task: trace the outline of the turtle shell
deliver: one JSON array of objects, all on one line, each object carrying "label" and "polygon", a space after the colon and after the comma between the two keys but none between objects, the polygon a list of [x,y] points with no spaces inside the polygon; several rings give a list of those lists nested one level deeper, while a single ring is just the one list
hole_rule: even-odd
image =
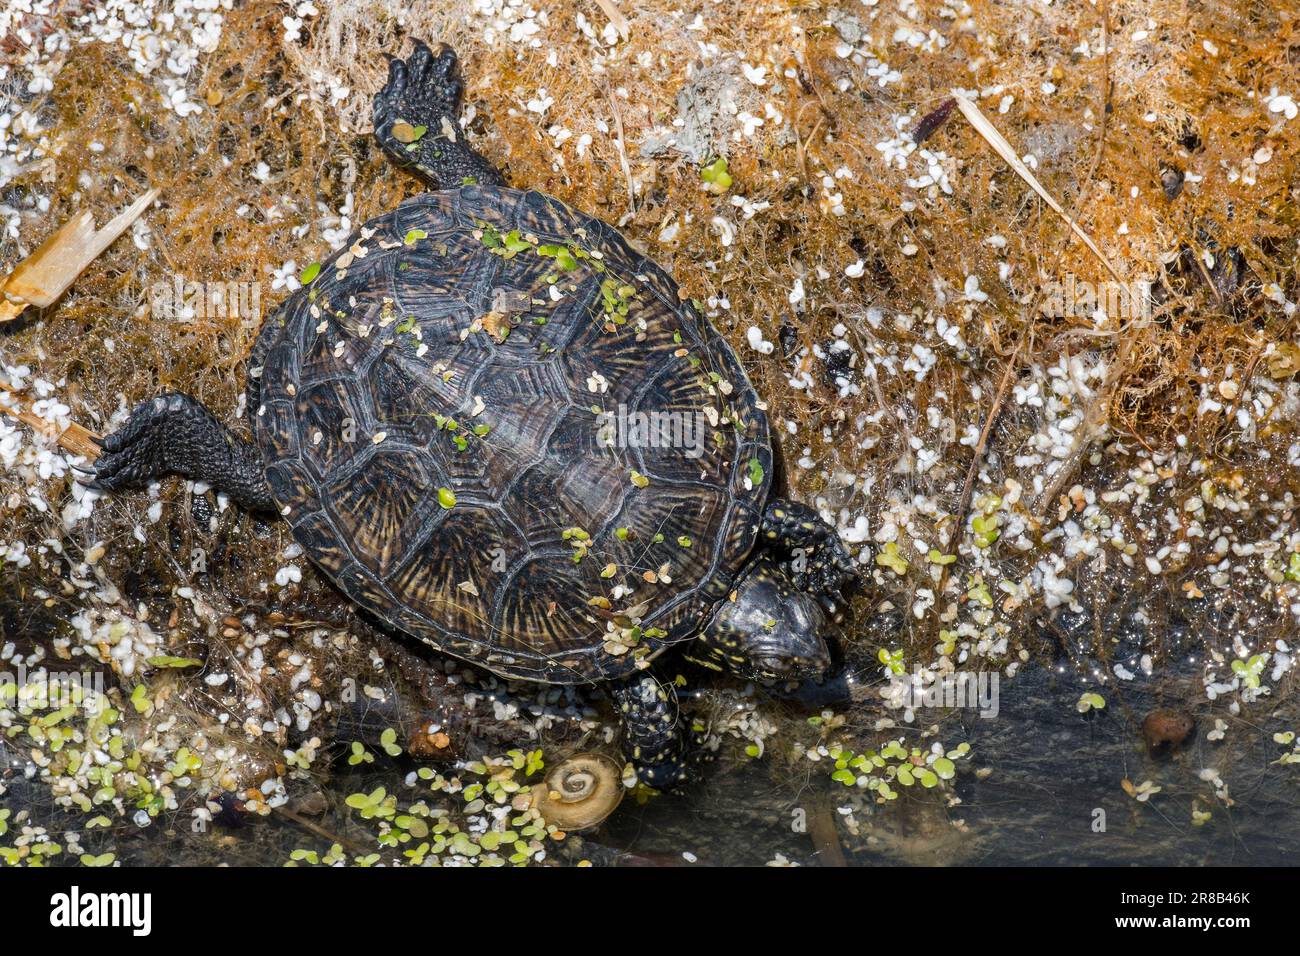
[{"label": "turtle shell", "polygon": [[606,680],[627,675],[666,647],[692,637],[726,594],[754,545],[773,470],[766,414],[733,350],[681,294],[675,282],[609,226],[539,192],[469,186],[415,196],[366,225],[269,319],[256,351],[261,364],[253,423],[275,499],[306,552],[350,598],[388,623],[449,653],[506,676],[559,684]]}]

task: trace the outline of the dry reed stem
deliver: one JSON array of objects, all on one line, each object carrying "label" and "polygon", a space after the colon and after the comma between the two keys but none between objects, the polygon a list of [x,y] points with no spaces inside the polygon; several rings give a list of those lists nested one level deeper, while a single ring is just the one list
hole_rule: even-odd
[{"label": "dry reed stem", "polygon": [[96,433],[75,422],[62,429],[57,424],[20,407],[23,397],[0,384],[0,398],[7,400],[0,402],[0,412],[27,425],[43,435],[54,438],[61,447],[73,454],[92,460],[98,457],[100,449],[96,441],[100,436]]},{"label": "dry reed stem", "polygon": [[629,23],[626,18],[613,0],[594,0],[623,39],[627,40],[630,35]]},{"label": "dry reed stem", "polygon": [[[1000,156],[1067,224],[1124,290],[1125,284],[1121,276],[1093,240],[1079,224],[1041,184],[1019,157],[1011,145],[985,116],[976,104],[954,91],[954,95],[959,109],[972,125]],[[1126,288],[1123,294],[1127,297]]]},{"label": "dry reed stem", "polygon": [[72,284],[91,262],[95,259],[133,223],[158,196],[157,189],[150,189],[101,229],[96,230],[92,213],[83,209],[74,215],[13,269],[3,284],[4,307],[0,314],[0,323],[16,318],[28,306],[47,307],[53,304]]}]

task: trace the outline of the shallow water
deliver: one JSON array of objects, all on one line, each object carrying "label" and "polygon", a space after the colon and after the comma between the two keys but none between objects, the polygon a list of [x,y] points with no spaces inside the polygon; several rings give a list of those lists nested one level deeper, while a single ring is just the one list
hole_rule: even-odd
[{"label": "shallow water", "polygon": [[[1203,719],[1188,745],[1165,759],[1149,755],[1138,729],[1144,709],[1196,689],[1182,681],[1167,681],[1115,695],[1104,713],[1083,717],[1072,706],[1085,686],[1070,676],[1034,667],[1001,686],[1001,712],[995,720],[969,716],[961,720],[975,754],[974,766],[994,771],[984,780],[967,768],[954,783],[961,804],[947,808],[935,794],[906,792],[900,800],[864,817],[858,838],[833,821],[845,789],[819,773],[777,779],[766,762],[716,763],[707,768],[705,782],[683,797],[657,797],[641,807],[629,799],[603,827],[555,852],[557,863],[583,858],[609,865],[763,865],[778,856],[802,865],[1286,865],[1294,862],[1300,841],[1300,782],[1293,767],[1271,765],[1279,748],[1243,721],[1221,743],[1208,742]],[[123,824],[102,839],[88,838],[87,847],[112,848],[124,864],[281,864],[297,847],[329,847],[323,832],[369,849],[371,838],[342,802],[346,794],[384,783],[401,793],[400,774],[386,768],[364,773],[340,773],[325,792],[331,809],[310,821],[318,830],[282,816],[238,822],[234,815],[205,834],[192,834],[186,819],[156,822],[146,830]],[[21,782],[22,755],[14,755],[4,807],[28,807],[51,831],[82,826],[85,820],[52,810],[40,784]],[[1235,806],[1224,809],[1196,773],[1203,767],[1215,767],[1229,785]],[[1119,782],[1126,778],[1138,784],[1149,779],[1162,789],[1143,804],[1126,795]],[[1192,826],[1190,808],[1194,799],[1214,816],[1203,826]],[[805,828],[795,827],[797,810],[811,820]],[[1099,810],[1104,812],[1105,832],[1096,831]]]},{"label": "shallow water", "polygon": [[[546,862],[565,864],[582,859],[605,865],[762,865],[779,859],[802,865],[1286,865],[1300,845],[1300,767],[1274,763],[1288,748],[1273,742],[1273,734],[1300,726],[1300,709],[1287,681],[1234,717],[1225,701],[1207,701],[1193,643],[1171,629],[1154,673],[1096,685],[1097,663],[1065,635],[1089,632],[1092,621],[1065,613],[1040,624],[1043,640],[1033,659],[1015,677],[999,679],[996,716],[983,717],[974,709],[917,712],[915,722],[891,730],[853,735],[865,742],[903,735],[910,743],[970,744],[971,754],[948,785],[932,791],[901,787],[898,801],[877,806],[867,793],[830,780],[830,763],[780,757],[809,717],[829,705],[863,728],[885,713],[874,687],[858,687],[849,701],[842,685],[779,698],[760,693],[760,710],[779,725],[763,760],[745,759],[733,738],[725,742],[719,759],[704,766],[700,783],[684,795],[627,800],[600,829],[549,847]],[[315,772],[311,782],[289,779],[289,805],[265,818],[225,812],[207,829],[195,833],[189,814],[197,798],[186,792],[180,808],[139,827],[130,809],[107,829],[86,831],[86,816],[57,809],[23,745],[0,739],[4,786],[0,808],[30,811],[23,824],[44,826],[55,837],[75,829],[88,852],[114,851],[122,864],[283,864],[296,848],[324,851],[337,841],[354,857],[376,851],[375,829],[344,804],[347,795],[383,786],[405,804],[429,795],[403,783],[417,763],[405,756],[389,761],[372,741],[386,727],[404,724],[400,708],[367,707],[338,726],[328,773]],[[1144,716],[1158,708],[1189,714],[1196,725],[1184,745],[1165,755],[1150,752],[1141,732]],[[58,631],[57,615],[17,615],[13,604],[1,619],[8,641],[20,630],[33,640]],[[347,746],[354,738],[368,742],[379,758],[359,768],[346,764]],[[1075,707],[1082,693],[1097,690],[1105,696],[1106,708],[1083,715]],[[1160,788],[1143,803],[1124,791],[1123,782]],[[1217,797],[1207,769],[1218,773],[1233,805]],[[736,682],[720,680],[699,693],[739,692]],[[851,671],[874,675],[879,668],[854,659]],[[856,834],[838,808],[855,806]],[[1202,825],[1193,825],[1192,807],[1212,814]],[[1223,739],[1209,739],[1218,719],[1225,723]],[[922,738],[921,729],[938,725],[937,737]]]},{"label": "shallow water", "polygon": [[[1202,716],[1186,746],[1165,757],[1150,755],[1139,728],[1148,710],[1202,697],[1199,681],[1170,677],[1107,691],[1106,711],[1083,716],[1074,707],[1081,693],[1095,688],[1066,671],[1030,666],[1013,679],[1001,681],[999,716],[987,720],[969,713],[959,718],[974,752],[974,766],[993,768],[986,780],[965,769],[955,781],[961,804],[947,809],[932,795],[911,793],[867,819],[862,840],[839,831],[845,861],[851,865],[917,864],[936,865],[1283,865],[1296,862],[1300,838],[1300,778],[1295,767],[1271,764],[1284,751],[1270,740],[1273,730],[1294,725],[1295,706],[1282,707],[1287,716],[1263,717],[1271,708],[1231,724],[1224,742],[1206,740],[1214,719]],[[663,800],[644,808],[624,808],[601,837],[646,858],[681,862],[684,849],[708,864],[764,864],[778,852],[799,863],[827,863],[811,835],[791,832],[792,812],[799,807],[831,814],[842,788],[819,777],[775,783],[759,764],[715,775],[701,791],[678,802]],[[1228,786],[1236,805],[1225,809],[1197,774],[1204,767],[1215,767]],[[1148,779],[1163,789],[1142,804],[1125,793],[1120,782],[1127,778],[1137,786]],[[1194,799],[1214,816],[1203,826],[1192,826],[1191,805]],[[1104,831],[1097,830],[1099,810],[1104,812]]]}]

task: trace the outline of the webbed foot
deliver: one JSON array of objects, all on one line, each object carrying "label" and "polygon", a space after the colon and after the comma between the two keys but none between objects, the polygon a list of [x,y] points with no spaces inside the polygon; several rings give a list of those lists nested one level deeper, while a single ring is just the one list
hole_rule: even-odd
[{"label": "webbed foot", "polygon": [[275,507],[258,452],[251,444],[232,435],[201,403],[185,393],[166,393],[135,407],[124,426],[99,441],[103,451],[84,483],[97,490],[113,492],[173,473],[208,482],[248,510],[269,511]]},{"label": "webbed foot", "polygon": [[831,600],[839,598],[846,587],[860,576],[856,563],[834,528],[822,519],[814,509],[797,502],[786,500],[777,500],[770,502],[763,516],[762,531],[765,538],[805,552],[799,562],[792,562],[794,583],[801,589]]},{"label": "webbed foot", "polygon": [[418,39],[408,60],[390,59],[388,82],[373,100],[373,125],[377,142],[398,165],[413,168],[424,175],[435,189],[452,189],[466,184],[501,185],[505,182],[501,174],[467,144],[457,122],[464,91],[458,56],[445,44],[435,53]]}]

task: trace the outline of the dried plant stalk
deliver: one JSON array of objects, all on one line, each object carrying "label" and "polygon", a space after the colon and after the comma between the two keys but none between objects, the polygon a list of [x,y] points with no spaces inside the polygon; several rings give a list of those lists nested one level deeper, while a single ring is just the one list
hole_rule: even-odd
[{"label": "dried plant stalk", "polygon": [[1041,184],[1019,157],[1016,151],[985,116],[976,104],[955,91],[954,98],[959,109],[971,124],[985,139],[999,155],[1067,224],[1119,284],[1123,295],[1128,295],[1123,279],[1092,239]]},{"label": "dried plant stalk", "polygon": [[89,460],[94,460],[98,456],[100,449],[95,440],[101,436],[75,422],[64,428],[22,407],[23,396],[0,385],[0,412],[31,427],[42,434],[53,437],[59,445],[72,454],[81,456]]},{"label": "dried plant stalk", "polygon": [[629,36],[629,24],[626,18],[619,9],[614,0],[595,0],[596,3],[605,14],[611,23],[625,41]]},{"label": "dried plant stalk", "polygon": [[82,210],[66,222],[13,270],[2,286],[4,298],[0,305],[0,323],[15,319],[28,306],[47,307],[53,304],[70,286],[85,268],[131,225],[158,196],[158,191],[152,188],[101,229],[96,232],[93,216],[88,210]]}]

